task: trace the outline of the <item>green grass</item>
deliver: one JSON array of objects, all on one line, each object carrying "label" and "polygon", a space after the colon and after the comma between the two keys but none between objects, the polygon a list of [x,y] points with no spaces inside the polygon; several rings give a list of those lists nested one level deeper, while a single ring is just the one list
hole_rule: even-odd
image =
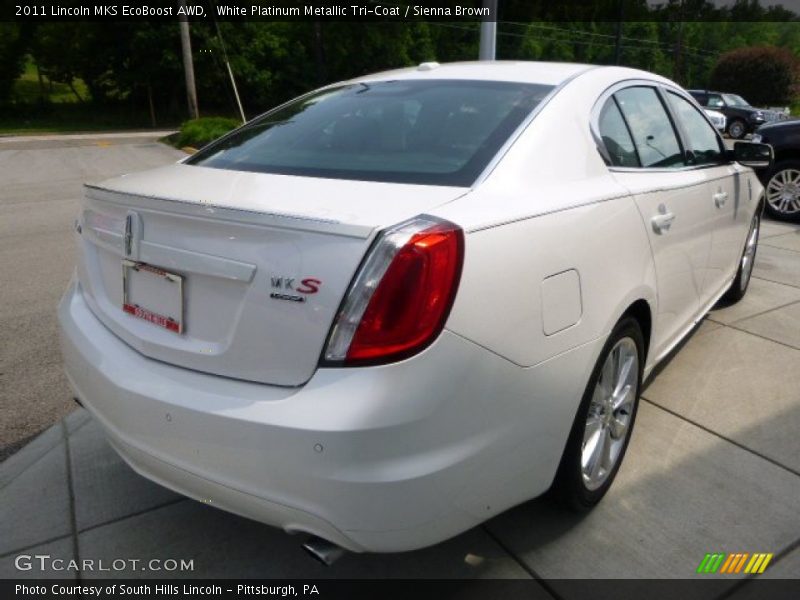
[{"label": "green grass", "polygon": [[[12,91],[12,102],[16,104],[35,104],[43,102],[54,104],[67,104],[78,103],[79,99],[66,83],[52,82],[43,74],[42,81],[43,85],[40,84],[36,65],[30,57],[27,58],[23,73],[17,80]],[[90,94],[84,82],[79,79],[73,80],[73,86],[82,99],[86,101],[90,99]]]},{"label": "green grass", "polygon": [[[73,86],[83,101],[79,99],[66,83],[51,82],[43,76],[43,86],[40,82],[36,66],[32,59],[28,56],[24,71],[15,83],[12,93],[11,104],[0,109],[0,135],[14,135],[52,133],[91,132],[153,128],[147,109],[135,109],[123,103],[107,106],[92,105],[89,92],[84,82],[78,78],[73,82]],[[180,118],[157,114],[159,128],[177,128]]]}]

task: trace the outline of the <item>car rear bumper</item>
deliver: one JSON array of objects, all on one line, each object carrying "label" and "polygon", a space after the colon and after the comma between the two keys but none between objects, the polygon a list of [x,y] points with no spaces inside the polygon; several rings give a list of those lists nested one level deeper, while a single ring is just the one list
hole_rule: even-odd
[{"label": "car rear bumper", "polygon": [[545,491],[552,481],[585,380],[598,350],[593,342],[536,367],[524,369],[446,330],[424,354],[389,366],[352,369],[320,369],[303,387],[289,388],[228,379],[176,367],[144,357],[111,333],[90,311],[78,283],[72,282],[58,308],[66,373],[77,397],[99,422],[116,450],[138,473],[180,493],[225,510],[295,532],[315,534],[354,551],[394,551],[415,549],[444,540],[519,502]]}]

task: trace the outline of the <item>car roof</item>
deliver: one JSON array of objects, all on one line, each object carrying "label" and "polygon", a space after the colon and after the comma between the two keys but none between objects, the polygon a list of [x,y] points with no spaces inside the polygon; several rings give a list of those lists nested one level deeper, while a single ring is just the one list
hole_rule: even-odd
[{"label": "car roof", "polygon": [[721,95],[727,93],[712,90],[690,89],[686,91],[690,93],[709,94],[717,94]]},{"label": "car roof", "polygon": [[418,66],[372,74],[350,80],[354,82],[381,81],[403,79],[445,79],[510,81],[558,86],[563,82],[583,72],[601,67],[593,65],[574,63],[519,61],[472,61],[474,62],[438,63],[424,63]]}]

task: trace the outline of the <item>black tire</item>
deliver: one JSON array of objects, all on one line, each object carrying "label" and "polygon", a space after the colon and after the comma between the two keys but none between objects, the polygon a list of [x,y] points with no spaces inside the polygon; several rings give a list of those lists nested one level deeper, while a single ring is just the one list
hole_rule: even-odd
[{"label": "black tire", "polygon": [[738,118],[734,118],[728,122],[726,130],[729,136],[734,139],[741,139],[746,135],[747,131],[747,125],[743,120]]},{"label": "black tire", "polygon": [[[738,302],[745,296],[751,279],[753,266],[756,256],[759,237],[762,212],[761,207],[758,208],[751,223],[739,263],[736,275],[730,287],[721,300],[726,304],[733,304]],[[752,253],[748,258],[747,262],[745,261],[751,241],[753,242]]]},{"label": "black tire", "polygon": [[800,171],[800,160],[784,160],[774,164],[763,179],[763,183],[765,188],[765,210],[768,215],[776,220],[787,221],[800,221],[800,211],[791,212],[780,210],[778,206],[773,205],[769,201],[770,185],[774,180],[776,185],[780,185],[781,174],[787,170]]},{"label": "black tire", "polygon": [[[642,381],[642,373],[645,355],[643,334],[638,321],[631,317],[624,317],[616,325],[603,348],[591,375],[578,410],[551,490],[552,495],[558,503],[578,512],[588,511],[598,504],[611,486],[623,460],[630,440],[637,412]],[[582,464],[582,456],[584,448],[584,435],[595,389],[598,385],[605,362],[617,344],[627,338],[634,342],[638,358],[638,369],[635,375],[636,387],[630,412],[630,418],[625,437],[612,469],[608,473],[603,483],[595,489],[590,489],[585,482]]]}]

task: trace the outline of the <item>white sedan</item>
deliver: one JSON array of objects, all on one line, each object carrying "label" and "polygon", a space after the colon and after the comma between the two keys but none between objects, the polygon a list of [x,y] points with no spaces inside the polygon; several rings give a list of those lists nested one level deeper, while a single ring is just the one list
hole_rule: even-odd
[{"label": "white sedan", "polygon": [[587,510],[603,498],[620,466],[633,428],[642,381],[723,295],[737,301],[747,290],[758,240],[763,188],[749,167],[770,163],[771,147],[741,142],[730,152],[696,103],[677,85],[654,74],[622,68],[550,63],[496,62],[422,66],[367,76],[312,92],[263,115],[179,163],[88,185],[76,228],[80,264],[59,308],[65,369],[76,396],[102,426],[115,449],[140,474],[204,503],[314,538],[311,549],[330,543],[354,551],[400,551],[435,544],[552,488],[572,507]]}]

